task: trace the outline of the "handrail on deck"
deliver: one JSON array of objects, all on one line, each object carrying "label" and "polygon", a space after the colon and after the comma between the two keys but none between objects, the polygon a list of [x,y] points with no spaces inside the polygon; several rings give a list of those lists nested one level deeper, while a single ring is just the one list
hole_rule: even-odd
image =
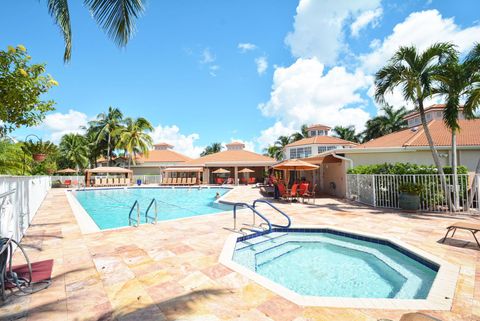
[{"label": "handrail on deck", "polygon": [[[154,220],[154,224],[158,223],[157,222],[158,213],[157,208],[157,200],[154,198],[153,198],[150,203],[145,213],[145,220],[148,224],[148,218]],[[154,203],[155,207],[154,205],[154,211],[155,215],[154,217],[148,216],[148,213]]]},{"label": "handrail on deck", "polygon": [[266,200],[258,199],[253,202],[253,208],[256,208],[256,204],[258,203],[262,203],[267,204],[282,215],[286,218],[288,222],[287,225],[270,224],[275,227],[285,228],[289,228],[291,225],[291,220],[289,216],[281,210],[279,209],[270,202]]},{"label": "handrail on deck", "polygon": [[132,213],[136,206],[137,212],[137,222],[136,226],[137,228],[140,224],[140,209],[138,200],[136,200],[132,206],[129,213],[129,226],[131,226],[132,219]]},{"label": "handrail on deck", "polygon": [[272,228],[272,225],[268,219],[260,213],[253,207],[250,205],[246,203],[235,203],[233,209],[234,226],[234,230],[236,230],[236,215],[237,207],[239,207],[240,206],[249,208],[253,213],[257,215],[262,219],[268,224],[268,232],[271,232]]}]

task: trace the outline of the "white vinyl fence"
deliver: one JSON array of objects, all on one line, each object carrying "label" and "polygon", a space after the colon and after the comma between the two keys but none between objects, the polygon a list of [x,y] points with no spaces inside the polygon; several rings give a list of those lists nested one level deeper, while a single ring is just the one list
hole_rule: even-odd
[{"label": "white vinyl fence", "polygon": [[137,180],[141,179],[142,184],[160,184],[162,175],[134,175],[133,178],[133,184],[137,184]]},{"label": "white vinyl fence", "polygon": [[409,183],[421,184],[422,188],[422,192],[420,196],[420,206],[419,210],[433,212],[447,212],[451,211],[449,204],[449,197],[457,211],[480,213],[480,175],[470,177],[466,174],[461,174],[457,175],[458,179],[457,190],[457,197],[455,197],[453,181],[454,175],[450,174],[446,174],[447,186],[447,193],[442,187],[440,181],[440,175],[434,174],[402,175],[382,174],[347,174],[347,198],[361,203],[376,207],[391,208],[399,208],[399,188],[402,184]]},{"label": "white vinyl fence", "polygon": [[51,187],[51,180],[49,176],[0,176],[0,237],[9,237],[13,236],[14,240],[20,241],[29,225]]}]

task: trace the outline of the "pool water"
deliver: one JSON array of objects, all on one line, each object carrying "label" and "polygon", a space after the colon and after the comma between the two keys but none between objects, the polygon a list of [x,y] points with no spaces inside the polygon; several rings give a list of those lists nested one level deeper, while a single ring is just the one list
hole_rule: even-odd
[{"label": "pool water", "polygon": [[437,272],[431,268],[387,245],[357,239],[347,236],[342,236],[325,232],[317,233],[275,232],[263,237],[258,237],[238,243],[232,260],[281,285],[302,295],[332,297],[371,298],[423,299],[427,297]]},{"label": "pool water", "polygon": [[[123,189],[101,189],[83,190],[73,191],[74,195],[85,210],[101,230],[129,226],[128,216],[131,208],[135,201],[138,200],[140,206],[141,218],[140,222],[145,224],[145,211],[153,198],[157,199],[158,220],[161,221],[195,216],[222,212],[232,209],[227,205],[214,203],[216,194],[224,195],[230,189],[222,188],[129,188]],[[154,216],[153,207],[149,212],[149,216]],[[137,218],[136,209],[131,217]]]}]

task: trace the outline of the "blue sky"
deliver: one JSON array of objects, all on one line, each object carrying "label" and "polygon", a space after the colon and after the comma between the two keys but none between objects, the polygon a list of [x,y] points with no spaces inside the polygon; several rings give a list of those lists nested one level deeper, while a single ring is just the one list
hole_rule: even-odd
[{"label": "blue sky", "polygon": [[[55,141],[65,133],[75,131],[83,124],[111,106],[119,107],[127,116],[148,118],[156,128],[153,136],[156,141],[166,141],[176,146],[177,150],[193,156],[199,153],[205,145],[215,141],[244,140],[249,148],[259,151],[279,135],[290,133],[304,123],[324,123],[328,125],[355,125],[359,131],[367,119],[377,113],[377,107],[372,100],[372,75],[399,45],[414,44],[422,48],[436,41],[454,41],[464,53],[476,41],[480,41],[480,26],[477,13],[480,6],[477,1],[397,1],[363,0],[354,1],[288,0],[197,1],[191,0],[165,1],[148,1],[145,15],[138,21],[136,34],[125,49],[118,49],[96,25],[79,1],[70,1],[73,36],[72,62],[63,64],[63,39],[47,12],[45,1],[7,1],[3,5],[0,23],[0,47],[19,44],[26,45],[34,62],[46,62],[48,72],[61,84],[46,96],[57,102],[56,111],[50,114],[39,128],[21,129],[13,134],[19,138],[33,132]],[[390,102],[396,106],[404,104],[398,95],[392,95]]]}]

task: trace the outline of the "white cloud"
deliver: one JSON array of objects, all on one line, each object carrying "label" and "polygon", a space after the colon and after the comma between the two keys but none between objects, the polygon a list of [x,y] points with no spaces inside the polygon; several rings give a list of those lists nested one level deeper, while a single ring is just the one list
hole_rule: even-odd
[{"label": "white cloud", "polygon": [[239,43],[237,47],[242,53],[246,53],[245,52],[254,50],[258,47],[254,44],[250,43]]},{"label": "white cloud", "polygon": [[257,72],[259,75],[263,75],[266,71],[268,67],[268,61],[266,56],[262,56],[255,59],[255,63],[257,67]]},{"label": "white cloud", "polygon": [[474,42],[479,40],[480,29],[480,25],[477,25],[463,29],[456,24],[453,18],[443,18],[441,14],[436,10],[423,11],[411,13],[405,20],[394,27],[393,33],[384,39],[381,44],[375,43],[378,47],[371,52],[360,56],[360,60],[364,71],[368,73],[374,73],[386,63],[400,46],[405,46],[414,45],[421,51],[436,42],[444,42],[449,41],[457,45],[460,51],[465,52],[473,46]]},{"label": "white cloud", "polygon": [[351,31],[351,35],[354,37],[358,37],[359,33],[360,29],[361,30],[370,24],[373,26],[371,27],[376,27],[378,24],[379,18],[383,15],[383,11],[381,7],[379,7],[374,10],[370,10],[366,11],[359,15],[356,19],[351,25],[350,27]]},{"label": "white cloud", "polygon": [[213,63],[216,59],[215,55],[211,52],[209,48],[205,48],[202,52],[200,62],[202,64],[208,64]]},{"label": "white cloud", "polygon": [[187,135],[180,133],[180,129],[175,125],[169,126],[165,126],[159,125],[154,128],[154,130],[151,135],[154,142],[155,143],[165,142],[174,146],[174,150],[180,153],[184,154],[193,158],[198,157],[204,148],[200,146],[195,146],[195,142],[199,139],[199,134],[194,133]]},{"label": "white cloud", "polygon": [[78,133],[83,134],[84,130],[80,127],[86,126],[88,122],[88,116],[84,113],[71,109],[66,113],[56,112],[47,115],[42,123],[38,128],[43,129],[49,132],[49,139],[56,143],[58,143],[63,135],[70,133]]},{"label": "white cloud", "polygon": [[218,76],[217,75],[217,71],[221,68],[217,65],[212,65],[210,66],[209,67],[209,74],[214,77]]},{"label": "white cloud", "polygon": [[350,73],[343,67],[334,67],[325,73],[325,66],[316,58],[304,59],[300,58],[292,65],[288,67],[280,67],[275,70],[271,94],[268,102],[259,105],[259,108],[264,116],[273,117],[280,121],[285,128],[300,128],[301,124],[321,123],[332,126],[339,125],[355,125],[358,130],[363,130],[365,121],[371,116],[362,108],[366,103],[359,92],[368,88],[372,84],[372,79],[359,70],[354,73]]},{"label": "white cloud", "polygon": [[311,0],[300,0],[299,5],[297,6],[294,24],[294,30],[287,35],[285,39],[286,44],[291,48],[292,54],[296,57],[309,58],[316,57],[323,63],[328,65],[336,63],[339,52],[345,48],[343,27],[347,19],[357,17],[366,11],[377,9],[380,5],[380,0],[357,0],[353,1],[349,0],[325,1]]},{"label": "white cloud", "polygon": [[284,136],[282,135],[288,136],[297,131],[292,127],[285,126],[281,121],[277,121],[274,125],[266,129],[261,131],[260,136],[256,140],[259,146],[260,150],[262,150],[275,142],[279,136]]}]

